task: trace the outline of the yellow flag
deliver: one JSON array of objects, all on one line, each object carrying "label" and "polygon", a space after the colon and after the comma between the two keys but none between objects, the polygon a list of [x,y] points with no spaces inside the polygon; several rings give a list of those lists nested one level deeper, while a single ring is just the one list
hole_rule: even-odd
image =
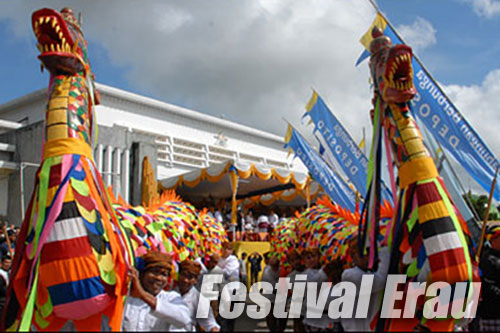
[{"label": "yellow flag", "polygon": [[378,12],[372,24],[366,33],[361,37],[360,41],[362,45],[367,49],[365,50],[369,50],[369,46],[371,42],[373,39],[372,35],[372,31],[375,26],[379,27],[383,32],[387,26],[387,22],[383,16],[379,13]]},{"label": "yellow flag", "polygon": [[365,138],[363,137],[358,146],[361,150],[362,149],[365,147]]}]

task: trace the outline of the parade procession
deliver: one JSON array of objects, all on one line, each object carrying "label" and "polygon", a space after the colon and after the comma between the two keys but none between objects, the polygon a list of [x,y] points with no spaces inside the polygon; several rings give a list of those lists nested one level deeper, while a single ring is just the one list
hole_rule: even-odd
[{"label": "parade procession", "polygon": [[[2,47],[0,109],[0,331],[58,331],[363,332],[500,331],[500,205],[496,129],[500,100],[500,69],[487,67],[498,58],[498,37],[481,29],[499,26],[500,1],[396,2],[387,0],[251,1],[178,2],[168,1],[22,1],[0,4],[0,43]],[[480,49],[475,30],[492,46],[488,51]],[[443,9],[451,15],[442,20]]]}]

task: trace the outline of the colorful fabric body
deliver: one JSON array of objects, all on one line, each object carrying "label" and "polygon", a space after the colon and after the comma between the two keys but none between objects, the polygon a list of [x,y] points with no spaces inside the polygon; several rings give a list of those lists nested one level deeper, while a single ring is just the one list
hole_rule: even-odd
[{"label": "colorful fabric body", "polygon": [[[390,228],[387,240],[391,250],[391,263],[388,274],[407,274],[407,282],[417,281],[430,283],[440,281],[450,283],[478,281],[477,264],[475,260],[473,244],[466,224],[450,197],[431,157],[425,146],[420,132],[410,111],[409,105],[416,92],[413,83],[412,54],[411,48],[405,45],[393,45],[389,37],[383,35],[381,29],[373,28],[372,33],[373,39],[370,45],[370,67],[375,90],[373,123],[376,131],[383,130],[398,170],[399,182],[399,193],[394,218]],[[433,330],[447,330],[452,328],[454,319],[427,320],[421,316],[421,303],[414,318],[379,320],[377,330],[412,330],[419,323],[427,325]],[[380,144],[382,135],[375,136],[371,151],[376,151]],[[378,174],[370,179],[372,189],[380,185],[380,178]],[[381,161],[375,153],[370,160],[379,171]],[[475,291],[470,287],[468,297]],[[369,221],[375,225],[377,221]],[[379,200],[375,194],[375,200]]]},{"label": "colorful fabric body", "polygon": [[131,263],[126,238],[115,216],[105,188],[92,158],[92,109],[97,97],[86,53],[86,43],[71,10],[65,7],[60,13],[50,9],[43,9],[34,13],[32,19],[34,31],[40,44],[42,65],[51,72],[45,122],[46,126],[41,165],[37,173],[34,192],[22,225],[11,274],[12,285],[7,302],[4,328],[27,331],[35,325],[37,330],[58,330],[70,319],[78,330],[101,330],[101,315],[106,314],[111,329],[119,330],[123,314],[123,299],[127,291],[126,283],[128,267]]}]

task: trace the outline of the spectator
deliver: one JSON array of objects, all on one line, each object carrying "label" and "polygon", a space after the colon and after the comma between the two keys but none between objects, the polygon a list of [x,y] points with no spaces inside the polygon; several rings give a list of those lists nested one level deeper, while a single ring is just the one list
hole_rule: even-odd
[{"label": "spectator", "polygon": [[482,300],[479,304],[477,311],[477,317],[473,324],[473,331],[488,331],[488,328],[498,331],[500,328],[500,313],[498,310],[498,304],[500,304],[500,232],[491,237],[489,244],[491,246],[485,246],[482,251],[479,266],[482,272],[481,280],[482,282],[481,292],[482,296]]},{"label": "spectator", "polygon": [[271,308],[267,317],[266,316],[266,321],[268,328],[271,332],[283,332],[286,326],[286,321],[280,320],[274,316],[274,306],[276,294],[276,289],[274,288],[277,284],[279,279],[279,261],[277,257],[269,255],[268,263],[265,267],[263,272],[261,281],[270,283],[273,287],[273,293],[264,295],[266,297],[270,300],[271,304]]},{"label": "spectator", "polygon": [[255,223],[253,214],[252,210],[249,210],[245,219],[245,221],[246,225],[251,224],[253,227]]},{"label": "spectator", "polygon": [[[198,284],[197,286],[198,290],[201,290],[201,286],[203,279],[203,275],[223,275],[223,271],[217,264],[220,258],[219,254],[215,253],[208,257],[205,265],[207,270],[198,280]],[[211,306],[215,317],[220,324],[221,321],[219,315],[219,300],[211,300]],[[220,299],[222,288],[226,283],[223,276],[221,283],[214,284],[213,289],[215,291],[219,294],[219,299]]]},{"label": "spectator", "polygon": [[12,264],[12,260],[10,256],[8,255],[6,255],[2,257],[2,266],[0,269],[0,277],[2,277],[5,281],[7,286],[9,283],[10,273],[10,269]]},{"label": "spectator", "polygon": [[221,211],[218,209],[217,209],[214,214],[214,218],[220,223],[223,223],[224,221]]},{"label": "spectator", "polygon": [[244,251],[241,255],[241,259],[239,260],[240,264],[240,282],[241,282],[245,285],[247,285],[247,274],[246,263],[247,253],[245,252]]},{"label": "spectator", "polygon": [[275,229],[279,221],[279,217],[276,213],[274,209],[271,209],[269,215],[269,222],[272,228]]},{"label": "spectator", "polygon": [[[340,322],[340,318],[334,319],[329,317],[327,311],[322,311],[318,314],[314,308],[308,308],[308,312],[303,321],[304,329],[307,332],[343,332]],[[321,283],[328,282],[332,283],[333,287],[341,281],[341,277],[343,266],[341,259],[337,259],[322,267],[322,269],[310,279],[308,277],[308,282],[316,282],[318,285],[318,289],[320,289]],[[336,297],[331,295],[332,292],[330,291],[325,305],[325,309],[329,308],[330,304]]]},{"label": "spectator", "polygon": [[215,218],[215,211],[213,206],[210,206],[208,209],[207,215],[211,217],[211,218]]},{"label": "spectator", "polygon": [[16,240],[17,239],[17,235],[13,229],[7,229],[7,235],[8,239],[10,242],[11,251],[9,251],[9,248],[7,239],[0,245],[0,249],[2,256],[9,255],[9,256],[14,253]]},{"label": "spectator", "polygon": [[257,222],[258,222],[258,226],[259,232],[267,232],[268,230],[269,223],[268,216],[263,214],[264,215],[260,215]]},{"label": "spectator", "polygon": [[[233,243],[227,242],[222,243],[222,253],[217,265],[222,269],[224,278],[228,283],[235,282],[239,280],[239,271],[240,263],[237,257],[233,253]],[[234,331],[235,319],[222,318],[221,323],[221,331],[228,332]]]},{"label": "spectator", "polygon": [[[286,276],[290,278],[290,283],[295,283],[296,275],[304,272],[305,268],[302,262],[302,257],[298,250],[294,249],[287,253],[287,260],[291,267],[292,271]],[[301,332],[305,331],[303,323],[304,317],[302,316],[299,318],[293,318],[293,332]],[[291,302],[291,297],[286,301]]]},{"label": "spectator", "polygon": [[245,218],[243,213],[242,212],[238,212],[238,215],[236,227],[236,231],[241,233],[243,230],[243,226],[245,223]]},{"label": "spectator", "polygon": [[258,281],[258,276],[261,270],[261,267],[262,257],[259,253],[255,252],[249,256],[248,260],[250,263],[250,272],[251,278],[250,285],[252,285],[256,282]]}]

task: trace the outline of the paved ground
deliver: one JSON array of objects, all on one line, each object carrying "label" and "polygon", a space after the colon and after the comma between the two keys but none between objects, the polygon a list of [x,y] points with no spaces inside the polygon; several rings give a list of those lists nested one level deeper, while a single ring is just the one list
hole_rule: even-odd
[{"label": "paved ground", "polygon": [[[249,318],[246,313],[246,307],[245,310],[240,318],[237,319],[235,325],[235,332],[270,332],[267,326],[266,319],[261,319],[257,320]],[[284,332],[293,332],[293,321],[288,319],[287,326]],[[254,303],[247,299],[247,306]]]},{"label": "paved ground", "polygon": [[[256,320],[249,318],[246,313],[236,320],[235,328],[235,332],[270,332],[267,326],[265,319],[261,320]],[[285,332],[293,332],[293,324],[292,320],[288,320],[287,325]]]}]

